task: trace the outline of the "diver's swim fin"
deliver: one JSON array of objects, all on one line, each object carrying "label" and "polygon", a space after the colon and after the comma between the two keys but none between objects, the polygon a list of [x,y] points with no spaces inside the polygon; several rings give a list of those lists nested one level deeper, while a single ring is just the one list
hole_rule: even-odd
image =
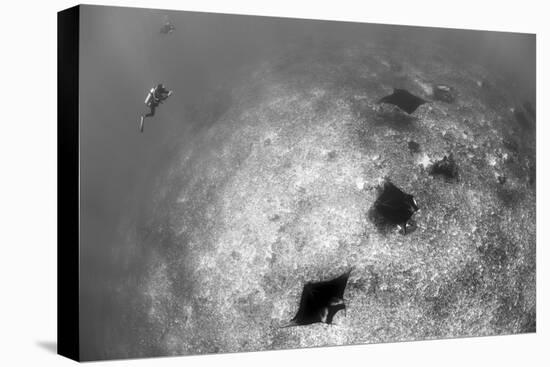
[{"label": "diver's swim fin", "polygon": [[141,116],[140,122],[140,126],[139,128],[140,132],[143,132],[144,122],[144,116]]}]

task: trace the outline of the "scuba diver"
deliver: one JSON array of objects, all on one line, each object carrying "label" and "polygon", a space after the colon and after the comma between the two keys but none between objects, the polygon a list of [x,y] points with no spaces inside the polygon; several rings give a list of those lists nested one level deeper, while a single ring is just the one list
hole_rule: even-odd
[{"label": "scuba diver", "polygon": [[172,94],[171,90],[166,89],[162,83],[160,83],[155,87],[151,88],[144,102],[150,109],[150,112],[145,115],[142,115],[140,121],[140,132],[143,132],[144,122],[145,117],[150,117],[154,116],[156,108],[168,98]]},{"label": "scuba diver", "polygon": [[171,24],[167,17],[165,17],[165,22],[163,26],[161,27],[160,32],[162,34],[167,34],[171,33],[175,30],[175,26]]}]

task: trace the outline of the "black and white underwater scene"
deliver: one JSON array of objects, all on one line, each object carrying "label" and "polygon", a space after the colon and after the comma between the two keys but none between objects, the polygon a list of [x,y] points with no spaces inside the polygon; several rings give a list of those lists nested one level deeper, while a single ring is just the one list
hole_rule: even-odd
[{"label": "black and white underwater scene", "polygon": [[81,291],[80,297],[81,351],[84,360],[237,352],[526,333],[536,331],[536,193],[536,163],[535,34],[526,34],[128,8],[82,6],[80,27]]}]

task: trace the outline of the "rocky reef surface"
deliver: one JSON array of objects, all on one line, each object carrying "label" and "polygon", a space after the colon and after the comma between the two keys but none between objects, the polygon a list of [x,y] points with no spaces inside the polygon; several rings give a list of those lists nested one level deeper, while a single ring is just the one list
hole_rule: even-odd
[{"label": "rocky reef surface", "polygon": [[[130,301],[125,319],[115,324],[107,339],[121,336],[117,330],[126,329],[125,341],[105,350],[112,357],[229,352],[517,333],[535,331],[535,129],[529,103],[501,76],[472,63],[457,60],[452,52],[418,53],[413,47],[396,52],[376,44],[366,43],[327,48],[315,47],[309,52],[292,52],[258,65],[229,90],[215,121],[199,131],[171,157],[167,171],[155,184],[154,203],[124,228],[125,244],[114,253],[134,269],[137,262],[142,271],[113,286],[113,297]],[[353,267],[345,293],[346,311],[336,314],[333,325],[319,323],[300,327],[280,328],[295,315],[304,283],[336,277]],[[381,225],[369,215],[381,184],[387,179],[414,197],[419,207],[405,232],[395,225]],[[428,101],[410,116],[392,106],[375,103],[394,88],[403,88]],[[443,157],[452,157],[451,177],[433,172],[434,163],[449,161]],[[447,85],[454,98],[434,99],[434,86]]]}]

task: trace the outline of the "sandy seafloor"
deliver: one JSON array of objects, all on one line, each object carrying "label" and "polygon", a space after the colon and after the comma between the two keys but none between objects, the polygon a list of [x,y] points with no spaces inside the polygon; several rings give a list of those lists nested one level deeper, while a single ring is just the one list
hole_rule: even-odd
[{"label": "sandy seafloor", "polygon": [[[375,43],[357,43],[340,47],[311,47],[309,52],[292,51],[257,65],[229,87],[214,122],[180,147],[154,185],[154,200],[147,210],[123,225],[124,243],[113,253],[123,267],[142,270],[112,284],[113,299],[125,303],[125,315],[105,328],[104,358],[232,352],[519,333],[535,331],[535,121],[518,121],[510,109],[520,107],[525,98],[503,76],[444,51],[424,55],[413,47],[396,52]],[[304,282],[335,277],[353,267],[345,294],[347,313],[338,312],[333,325],[320,324],[280,329],[295,314]],[[377,188],[386,178],[416,198],[420,210],[414,215],[411,229],[405,235],[396,228],[379,229],[367,216],[377,196]],[[398,86],[430,101],[433,83],[447,83],[458,92],[454,104],[436,101],[422,106],[409,119],[387,106],[380,108],[375,102]],[[449,180],[429,174],[429,165],[451,153],[458,165],[459,180]],[[410,140],[420,143],[420,153],[412,153],[407,146]]]}]

